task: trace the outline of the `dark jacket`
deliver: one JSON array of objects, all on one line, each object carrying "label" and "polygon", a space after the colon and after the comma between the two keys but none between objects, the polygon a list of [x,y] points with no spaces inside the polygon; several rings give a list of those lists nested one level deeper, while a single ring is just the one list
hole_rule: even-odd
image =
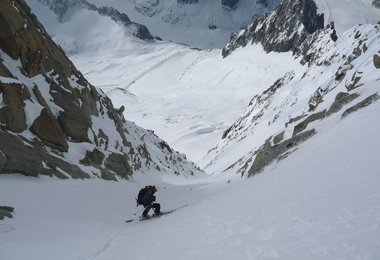
[{"label": "dark jacket", "polygon": [[148,188],[144,188],[142,189],[141,189],[138,195],[138,199],[137,202],[145,207],[146,207],[152,204],[156,199],[156,198],[151,190],[147,189]]}]

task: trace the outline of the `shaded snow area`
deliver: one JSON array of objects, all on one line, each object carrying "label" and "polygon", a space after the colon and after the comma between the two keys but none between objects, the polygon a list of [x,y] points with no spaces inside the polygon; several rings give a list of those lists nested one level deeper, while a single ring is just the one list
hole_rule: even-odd
[{"label": "shaded snow area", "polygon": [[[326,122],[319,134],[300,145],[298,150],[284,160],[265,169],[264,173],[247,180],[235,178],[228,183],[229,175],[217,175],[192,180],[163,176],[140,176],[131,182],[107,182],[96,180],[77,181],[71,180],[64,181],[47,178],[29,178],[18,176],[0,176],[0,195],[2,202],[15,207],[14,218],[0,222],[0,259],[6,260],[23,259],[178,259],[380,259],[380,196],[378,189],[380,182],[378,152],[379,137],[377,127],[380,123],[378,115],[380,104],[376,103],[337,122]],[[158,185],[157,201],[161,203],[164,210],[187,206],[161,218],[140,222],[125,223],[137,210],[134,199],[140,187],[152,183]],[[336,124],[334,128],[327,127],[332,123]]]},{"label": "shaded snow area", "polygon": [[375,8],[372,4],[373,0],[315,0],[317,4],[320,13],[324,13],[325,23],[326,24],[334,21],[336,30],[338,34],[341,34],[348,29],[359,24],[375,23],[380,21],[380,9]]}]

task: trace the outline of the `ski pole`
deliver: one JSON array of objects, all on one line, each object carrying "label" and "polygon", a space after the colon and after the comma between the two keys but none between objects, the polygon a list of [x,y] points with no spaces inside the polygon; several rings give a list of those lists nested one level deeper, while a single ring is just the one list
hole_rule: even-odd
[{"label": "ski pole", "polygon": [[134,217],[135,216],[139,213],[145,209],[145,208],[142,209],[134,213]]},{"label": "ski pole", "polygon": [[146,206],[148,207],[145,207],[142,209],[134,213],[134,216],[144,210],[148,208],[150,205]]}]

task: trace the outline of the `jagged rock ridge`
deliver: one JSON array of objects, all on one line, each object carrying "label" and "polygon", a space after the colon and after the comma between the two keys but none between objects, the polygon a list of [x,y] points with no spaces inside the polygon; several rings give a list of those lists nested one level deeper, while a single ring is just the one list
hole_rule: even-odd
[{"label": "jagged rock ridge", "polygon": [[239,32],[231,35],[230,41],[223,49],[222,53],[223,57],[227,57],[231,52],[237,48],[246,46],[249,42],[254,43],[260,43],[263,47],[265,51],[269,52],[273,51],[282,52],[292,51],[294,53],[299,53],[301,45],[309,35],[319,30],[324,28],[324,23],[323,14],[318,14],[315,2],[311,0],[284,0],[272,13],[256,20],[246,28]]},{"label": "jagged rock ridge", "polygon": [[122,109],[115,110],[109,98],[89,83],[75,67],[62,50],[54,43],[23,0],[6,0],[0,2],[0,22],[2,26],[0,32],[0,97],[2,101],[0,108],[0,173],[20,173],[36,177],[41,174],[63,178],[87,178],[95,176],[114,181],[117,177],[127,178],[137,172],[162,171],[178,174],[190,175],[200,172],[194,164],[187,161],[185,156],[173,150],[152,132],[143,129],[124,119],[122,115]]}]

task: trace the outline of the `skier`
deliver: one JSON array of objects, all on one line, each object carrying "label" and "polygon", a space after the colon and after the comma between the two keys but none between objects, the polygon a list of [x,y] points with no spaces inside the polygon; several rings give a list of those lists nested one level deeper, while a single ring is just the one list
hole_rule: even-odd
[{"label": "skier", "polygon": [[152,187],[151,185],[144,188],[143,188],[139,191],[137,201],[137,207],[138,205],[142,205],[146,208],[145,209],[142,214],[142,218],[147,218],[148,213],[150,209],[154,208],[154,216],[158,216],[161,214],[160,209],[160,204],[158,203],[152,203],[155,202],[156,198],[154,195],[155,192],[157,192],[157,188],[153,185]]}]

